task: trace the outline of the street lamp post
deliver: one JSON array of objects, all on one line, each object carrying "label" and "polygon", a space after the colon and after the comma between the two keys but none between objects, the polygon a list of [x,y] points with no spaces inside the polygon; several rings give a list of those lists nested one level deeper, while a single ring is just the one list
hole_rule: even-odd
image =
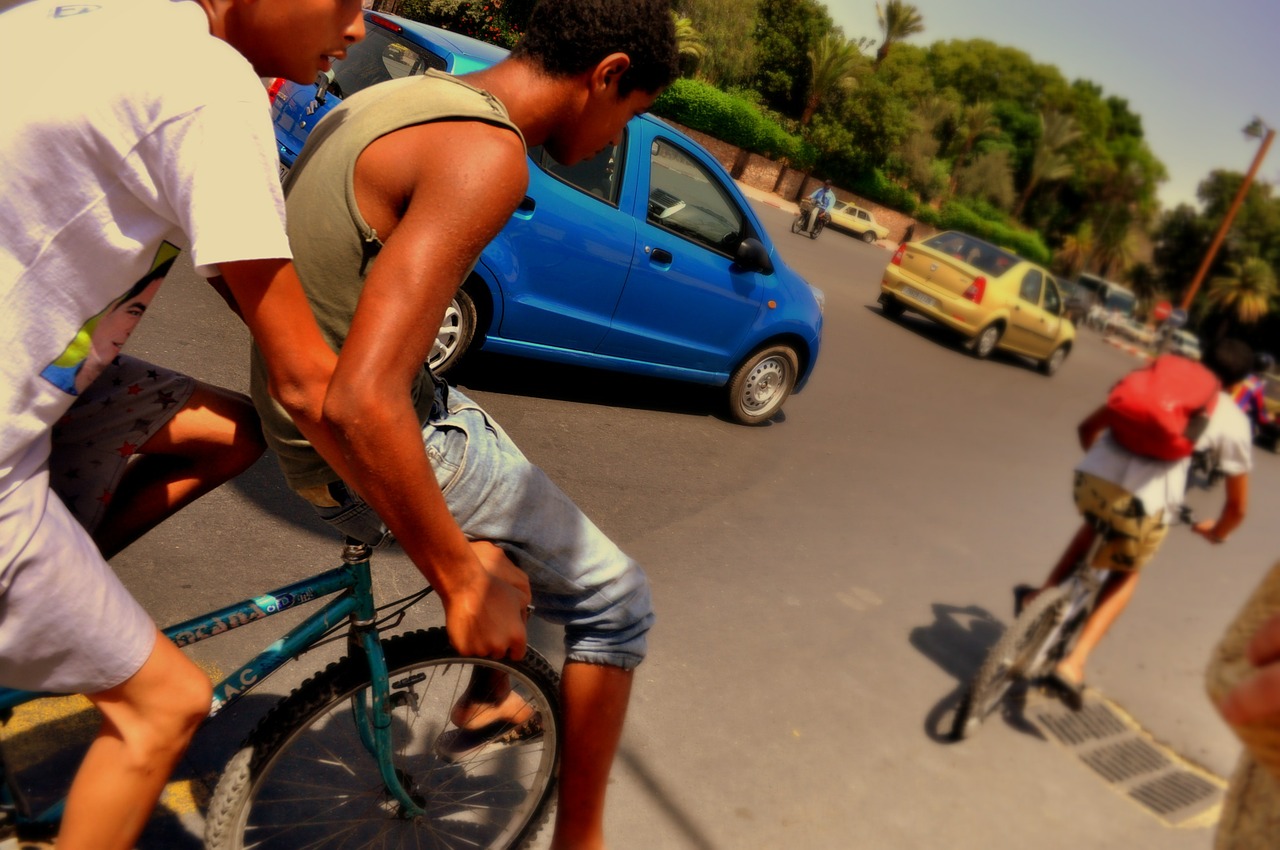
[{"label": "street lamp post", "polygon": [[1254,138],[1261,137],[1262,142],[1255,156],[1251,166],[1229,208],[1195,276],[1186,290],[1180,306],[1182,310],[1188,311],[1192,301],[1211,265],[1257,173],[1276,134],[1276,130],[1266,125],[1256,117],[1244,130],[1246,135]]}]

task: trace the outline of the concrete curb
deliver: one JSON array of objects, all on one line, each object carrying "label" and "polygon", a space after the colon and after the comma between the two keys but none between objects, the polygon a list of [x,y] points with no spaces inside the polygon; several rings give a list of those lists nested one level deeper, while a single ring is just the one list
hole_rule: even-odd
[{"label": "concrete curb", "polygon": [[1146,349],[1113,336],[1105,336],[1104,341],[1113,346],[1136,358],[1149,361],[1153,358],[1152,354]]}]

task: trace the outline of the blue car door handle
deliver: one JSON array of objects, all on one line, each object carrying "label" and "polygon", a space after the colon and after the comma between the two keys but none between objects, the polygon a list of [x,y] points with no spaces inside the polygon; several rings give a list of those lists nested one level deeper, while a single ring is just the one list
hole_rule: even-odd
[{"label": "blue car door handle", "polygon": [[535,200],[528,196],[525,196],[520,203],[513,214],[527,220],[531,218],[536,206]]},{"label": "blue car door handle", "polygon": [[673,260],[673,257],[671,253],[663,249],[653,249],[651,253],[651,261],[658,264],[670,265]]}]

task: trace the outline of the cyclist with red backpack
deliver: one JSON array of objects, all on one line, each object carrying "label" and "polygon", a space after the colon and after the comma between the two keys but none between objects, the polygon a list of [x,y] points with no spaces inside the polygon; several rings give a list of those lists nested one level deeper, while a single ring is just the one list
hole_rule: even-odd
[{"label": "cyclist with red backpack", "polygon": [[[1167,354],[1118,381],[1104,404],[1079,423],[1078,434],[1086,454],[1075,470],[1075,502],[1086,519],[1043,585],[1045,589],[1061,582],[1088,551],[1095,538],[1095,517],[1111,528],[1092,565],[1112,572],[1074,648],[1047,679],[1068,705],[1077,711],[1083,704],[1084,670],[1087,658],[1130,601],[1143,566],[1154,556],[1168,531],[1168,518],[1176,513],[1184,498],[1193,453],[1207,454],[1212,465],[1225,475],[1226,498],[1220,516],[1196,523],[1192,530],[1214,543],[1224,542],[1243,520],[1247,507],[1252,438],[1250,423],[1227,393],[1251,372],[1254,352],[1244,342],[1229,339],[1216,344],[1203,365]],[[1019,611],[1038,590],[1023,585],[1015,590],[1015,603]]]}]

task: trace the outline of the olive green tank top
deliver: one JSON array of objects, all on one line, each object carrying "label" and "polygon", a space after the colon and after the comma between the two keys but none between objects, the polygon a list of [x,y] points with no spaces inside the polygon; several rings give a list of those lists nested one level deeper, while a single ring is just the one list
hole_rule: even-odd
[{"label": "olive green tank top", "polygon": [[[365,221],[357,206],[353,178],[357,157],[376,139],[405,127],[441,120],[476,120],[509,129],[524,141],[500,100],[450,75],[429,71],[425,74],[374,85],[349,97],[317,125],[285,181],[288,233],[296,268],[324,338],[335,351],[340,351],[349,330],[366,278],[382,246],[377,233]],[[284,410],[268,395],[266,367],[257,345],[251,351],[250,391],[260,415],[268,443],[276,453],[290,486],[297,490],[322,486],[340,478],[302,436]],[[413,387],[413,401],[421,422],[426,420],[433,398],[432,377],[425,363]]]}]

